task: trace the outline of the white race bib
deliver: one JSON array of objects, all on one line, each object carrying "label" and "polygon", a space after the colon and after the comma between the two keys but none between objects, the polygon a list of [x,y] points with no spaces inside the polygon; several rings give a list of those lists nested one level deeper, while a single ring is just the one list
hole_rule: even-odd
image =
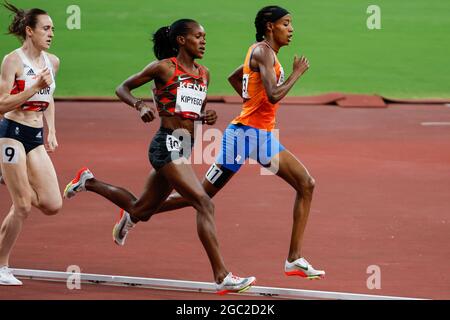
[{"label": "white race bib", "polygon": [[166,140],[166,145],[167,149],[169,152],[176,151],[180,151],[181,149],[181,143],[179,139],[172,135],[167,135]]},{"label": "white race bib", "polygon": [[280,64],[280,76],[278,80],[277,86],[279,86],[283,84],[285,79],[285,76],[283,67]]},{"label": "white race bib", "polygon": [[182,112],[190,112],[195,114],[200,115],[203,104],[206,98],[206,92],[201,91],[188,88],[183,88],[177,87],[177,97],[175,109],[175,112],[179,113]]},{"label": "white race bib", "polygon": [[223,171],[214,163],[206,174],[206,179],[212,184],[214,184],[223,173]]},{"label": "white race bib", "polygon": [[242,83],[242,97],[245,99],[249,99],[250,97],[248,93],[248,86],[249,78],[249,74],[243,74]]},{"label": "white race bib", "polygon": [[16,146],[12,145],[3,145],[2,151],[3,159],[3,163],[8,164],[17,164],[19,161],[19,150]]}]

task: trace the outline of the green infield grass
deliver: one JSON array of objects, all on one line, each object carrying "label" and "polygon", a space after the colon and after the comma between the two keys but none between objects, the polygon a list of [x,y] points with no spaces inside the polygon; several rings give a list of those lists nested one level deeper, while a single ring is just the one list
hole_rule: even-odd
[{"label": "green infield grass", "polygon": [[[213,95],[234,94],[226,79],[228,74],[243,62],[247,49],[254,41],[255,33],[253,23],[257,10],[263,6],[275,3],[288,9],[292,14],[295,31],[292,43],[280,51],[279,58],[286,72],[290,74],[294,54],[304,54],[310,59],[311,68],[292,90],[289,95],[309,95],[337,91],[352,93],[380,94],[398,98],[450,97],[450,1],[428,0],[381,0],[375,1],[353,0],[323,0],[319,1],[291,0],[267,1],[249,0],[197,0],[193,1],[135,0],[120,1],[116,0],[10,0],[20,8],[39,7],[48,11],[54,21],[56,29],[55,40],[50,51],[61,58],[61,67],[57,82],[57,96],[113,96],[115,87],[128,76],[138,71],[154,59],[150,38],[153,31],[180,18],[194,18],[205,27],[207,34],[207,51],[203,60],[199,61],[210,69],[212,78],[209,93]],[[9,12],[0,8],[0,52],[2,56],[19,46],[19,42],[12,36],[4,35],[10,20]],[[368,18],[367,7],[372,4],[378,5],[381,10],[381,30],[369,30],[366,24]],[[68,7],[75,4],[81,8],[81,30],[71,30],[67,29]],[[138,89],[138,95],[144,96],[149,94],[148,87]]]}]

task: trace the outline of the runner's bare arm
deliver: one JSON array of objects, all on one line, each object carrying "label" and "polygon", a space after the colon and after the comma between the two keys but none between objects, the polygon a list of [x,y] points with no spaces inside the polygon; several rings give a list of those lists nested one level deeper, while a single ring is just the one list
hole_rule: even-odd
[{"label": "runner's bare arm", "polygon": [[[218,118],[215,110],[208,110],[204,111],[206,107],[207,102],[207,98],[206,98],[203,104],[202,109],[202,117],[203,123],[209,125],[213,125],[216,123],[217,119]],[[205,67],[206,71],[207,83],[208,88],[210,84],[210,74],[209,70]]]},{"label": "runner's bare arm", "polygon": [[231,85],[238,94],[242,97],[242,85],[243,69],[243,65],[241,65],[235,70],[233,72],[228,78],[228,80]]},{"label": "runner's bare arm", "polygon": [[44,116],[47,124],[48,130],[47,139],[47,143],[46,147],[49,152],[53,152],[58,147],[58,143],[56,138],[55,117],[55,106],[54,99],[52,98],[47,109],[44,112]]},{"label": "runner's bare arm", "polygon": [[149,122],[156,118],[157,111],[154,105],[147,106],[143,100],[135,97],[131,93],[132,90],[154,80],[162,80],[171,72],[167,61],[163,60],[161,61],[155,61],[146,66],[143,70],[138,73],[131,76],[118,86],[116,90],[116,94],[122,101],[136,109],[140,112],[141,119],[145,122]]},{"label": "runner's bare arm", "polygon": [[[44,112],[44,117],[46,121],[48,129],[47,146],[49,151],[54,151],[58,146],[56,137],[55,116],[55,106],[54,99],[52,98],[47,109]],[[54,75],[55,78],[59,69],[60,61],[55,55],[49,54],[49,59],[53,67]]]},{"label": "runner's bare arm", "polygon": [[140,100],[132,95],[131,91],[145,84],[161,77],[161,74],[167,73],[167,64],[163,61],[154,61],[148,65],[141,71],[131,76],[119,85],[116,90],[116,95],[124,102],[129,105],[134,107],[136,102]]},{"label": "runner's bare arm", "polygon": [[295,55],[293,65],[293,71],[283,84],[277,87],[277,81],[275,71],[273,67],[274,59],[270,48],[263,46],[259,46],[254,51],[253,58],[257,65],[260,72],[261,76],[268,98],[271,103],[276,103],[286,96],[286,95],[296,82],[309,67],[309,61],[303,55],[300,59]]},{"label": "runner's bare arm", "polygon": [[[206,80],[207,88],[209,88],[210,82],[210,73],[208,68],[204,66],[201,66],[205,69],[206,73]],[[202,113],[202,118],[204,115],[207,102],[207,96],[203,102],[201,111]]]}]

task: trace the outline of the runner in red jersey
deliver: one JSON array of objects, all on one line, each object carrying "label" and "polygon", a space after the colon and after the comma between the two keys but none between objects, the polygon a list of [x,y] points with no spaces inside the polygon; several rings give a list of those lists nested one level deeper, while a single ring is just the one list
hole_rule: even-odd
[{"label": "runner in red jersey", "polygon": [[[249,288],[255,281],[254,277],[242,278],[235,276],[226,268],[221,255],[215,229],[214,212],[214,205],[197,178],[191,166],[184,161],[190,155],[194,134],[194,122],[198,120],[212,126],[218,118],[213,110],[204,110],[209,79],[209,73],[206,67],[197,64],[194,60],[203,58],[206,42],[204,28],[194,20],[184,19],[175,22],[169,27],[160,28],[154,35],[154,53],[158,60],[151,63],[140,72],[127,79],[115,90],[121,100],[138,110],[143,121],[149,122],[155,119],[157,112],[161,119],[161,126],[150,144],[149,159],[154,169],[150,174],[144,191],[139,199],[125,189],[113,186],[97,180],[87,168],[81,169],[73,180],[66,187],[64,196],[69,198],[84,190],[94,192],[110,200],[122,209],[120,219],[113,230],[113,239],[118,245],[123,245],[127,231],[138,221],[147,221],[149,217],[148,212],[155,212],[174,189],[188,200],[189,204],[197,210],[197,228],[199,237],[206,251],[212,267],[218,292],[223,293],[231,291],[240,292]],[[152,81],[156,84],[153,90],[156,107],[147,105],[144,101],[133,96],[130,91]]]},{"label": "runner in red jersey", "polygon": [[5,1],[4,7],[15,14],[13,20],[9,27],[9,33],[17,36],[22,43],[21,47],[13,51],[4,57],[1,68],[0,87],[0,114],[4,116],[0,121],[0,162],[1,166],[0,183],[5,182],[13,203],[0,228],[0,285],[22,285],[21,281],[15,278],[8,267],[10,254],[25,221],[31,212],[32,205],[47,215],[54,215],[62,208],[62,200],[55,169],[44,145],[44,119],[48,126],[47,149],[53,152],[58,146],[55,127],[55,107],[53,97],[55,86],[54,78],[59,67],[59,59],[48,52],[54,36],[52,19],[44,10],[36,8],[23,11]]}]

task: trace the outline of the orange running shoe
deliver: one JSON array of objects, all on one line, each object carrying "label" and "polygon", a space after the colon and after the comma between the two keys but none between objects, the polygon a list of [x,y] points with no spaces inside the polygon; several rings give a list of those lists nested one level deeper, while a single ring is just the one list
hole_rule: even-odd
[{"label": "orange running shoe", "polygon": [[136,224],[132,222],[129,213],[121,209],[120,213],[120,217],[118,221],[114,226],[112,236],[113,234],[113,241],[118,245],[123,246],[128,233]]},{"label": "orange running shoe", "polygon": [[64,191],[64,198],[70,198],[74,196],[78,192],[85,191],[85,184],[87,180],[94,178],[94,176],[88,168],[84,167],[78,171],[77,175],[72,181],[68,183]]}]

